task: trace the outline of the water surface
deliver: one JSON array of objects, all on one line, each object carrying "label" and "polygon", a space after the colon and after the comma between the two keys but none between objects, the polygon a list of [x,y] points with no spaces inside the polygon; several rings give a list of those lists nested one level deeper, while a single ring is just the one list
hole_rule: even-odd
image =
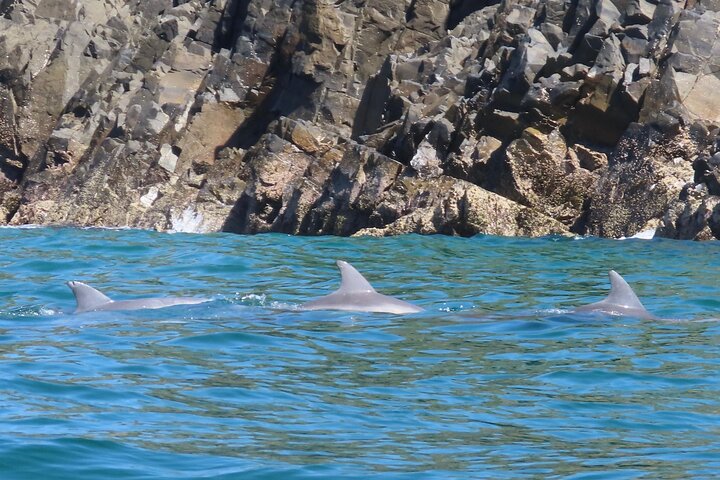
[{"label": "water surface", "polygon": [[[554,238],[516,239],[481,236],[468,239],[441,237],[359,238],[162,234],[152,232],[39,228],[0,230],[4,254],[0,260],[0,468],[1,479],[153,479],[440,478],[714,478],[720,470],[720,304],[717,298],[720,249],[717,243]],[[300,303],[337,288],[336,258],[350,261],[381,291],[421,305],[427,311],[409,316],[296,310]],[[85,281],[116,299],[163,295],[211,296],[211,303],[149,311],[72,314],[74,301],[65,280]],[[623,274],[651,312],[674,321],[646,321],[624,317],[573,315],[572,306],[599,300],[607,293],[609,268]]]}]

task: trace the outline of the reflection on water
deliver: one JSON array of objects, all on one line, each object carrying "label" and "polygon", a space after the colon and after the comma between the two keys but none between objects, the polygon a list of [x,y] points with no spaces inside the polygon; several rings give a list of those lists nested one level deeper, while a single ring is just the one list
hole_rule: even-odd
[{"label": "reflection on water", "polygon": [[[684,242],[541,239],[406,237],[383,239],[296,238],[284,236],[168,235],[147,232],[57,229],[0,230],[7,253],[2,260],[0,322],[0,464],[4,478],[302,478],[364,478],[375,473],[384,478],[710,478],[720,467],[720,328],[715,273],[720,263],[716,245]],[[412,316],[295,310],[298,304],[336,288],[339,278],[333,259],[350,260],[381,291],[419,304],[428,310]],[[211,295],[212,303],[150,311],[73,314],[73,298],[64,281],[83,280],[117,298],[165,295]],[[684,322],[651,322],[631,318],[569,315],[572,306],[599,300],[607,293],[610,267],[624,274],[651,312]]]}]

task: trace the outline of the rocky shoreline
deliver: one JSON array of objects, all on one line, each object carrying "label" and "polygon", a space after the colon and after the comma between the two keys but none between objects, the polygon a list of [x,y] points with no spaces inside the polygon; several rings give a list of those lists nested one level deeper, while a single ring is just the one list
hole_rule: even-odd
[{"label": "rocky shoreline", "polygon": [[296,234],[387,235],[406,233],[537,235],[569,233],[621,237],[656,228],[656,236],[700,240],[720,238],[720,3],[716,1],[578,0],[571,1],[371,0],[190,0],[4,0],[0,10],[0,223],[132,227],[182,231],[281,232]]}]

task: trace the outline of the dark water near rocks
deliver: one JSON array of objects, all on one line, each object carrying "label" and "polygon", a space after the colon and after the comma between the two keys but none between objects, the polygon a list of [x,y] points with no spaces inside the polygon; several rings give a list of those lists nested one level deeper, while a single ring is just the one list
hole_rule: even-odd
[{"label": "dark water near rocks", "polygon": [[[719,244],[691,242],[549,238],[543,239],[404,237],[383,239],[297,238],[279,235],[256,236],[161,234],[149,232],[41,228],[0,230],[4,251],[0,266],[0,479],[99,479],[490,478],[713,478],[720,469],[720,320]],[[339,281],[333,259],[350,260],[380,291],[420,304],[428,311],[411,316],[294,310],[299,303],[335,289]],[[210,304],[150,311],[71,314],[75,304],[65,280],[82,280],[119,299],[163,294],[213,296]],[[662,317],[686,320],[661,322],[603,316],[570,315],[571,306],[599,300],[607,293],[610,267],[625,275],[649,310]]]}]

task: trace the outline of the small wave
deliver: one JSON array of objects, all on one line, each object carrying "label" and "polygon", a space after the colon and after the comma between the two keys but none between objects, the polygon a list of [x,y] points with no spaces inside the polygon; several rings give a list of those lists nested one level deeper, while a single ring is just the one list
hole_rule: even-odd
[{"label": "small wave", "polygon": [[122,231],[133,231],[138,230],[143,231],[145,230],[150,231],[150,230],[131,227],[129,226],[73,226],[61,224],[25,224],[21,225],[0,225],[0,229],[15,230],[15,229],[22,230],[44,229],[53,228],[62,228],[82,230],[99,230]]},{"label": "small wave", "polygon": [[10,317],[41,317],[58,315],[62,313],[62,311],[38,305],[25,305],[13,308],[12,308],[5,312],[0,312],[0,314]]},{"label": "small wave", "polygon": [[82,230],[98,230],[121,231],[133,231],[138,230],[142,231],[143,229],[134,228],[129,226],[84,226],[79,228]]},{"label": "small wave", "polygon": [[33,224],[26,224],[24,225],[0,225],[0,229],[6,229],[10,230],[19,229],[34,229],[47,228],[47,226],[45,225]]},{"label": "small wave", "polygon": [[651,240],[655,237],[656,230],[655,228],[647,230],[643,231],[642,231],[633,235],[629,237],[621,237],[617,240],[637,239],[646,240]]},{"label": "small wave", "polygon": [[244,294],[237,292],[234,298],[231,302],[241,304],[245,306],[268,308],[274,310],[298,310],[299,306],[298,304],[279,301],[268,301],[266,294]]},{"label": "small wave", "polygon": [[266,294],[244,294],[236,293],[236,297],[240,297],[240,302],[247,305],[260,306],[265,306],[266,300]]},{"label": "small wave", "polygon": [[276,310],[286,310],[297,311],[301,310],[300,305],[298,304],[288,303],[275,301],[271,301],[267,306],[271,309]]},{"label": "small wave", "polygon": [[541,309],[535,310],[535,313],[541,315],[564,315],[569,314],[573,312],[573,310],[557,308],[550,308],[546,309]]},{"label": "small wave", "polygon": [[451,304],[445,303],[444,305],[436,310],[447,313],[467,311],[470,310],[474,310],[478,307],[474,304],[465,304],[461,303],[457,304]]}]

